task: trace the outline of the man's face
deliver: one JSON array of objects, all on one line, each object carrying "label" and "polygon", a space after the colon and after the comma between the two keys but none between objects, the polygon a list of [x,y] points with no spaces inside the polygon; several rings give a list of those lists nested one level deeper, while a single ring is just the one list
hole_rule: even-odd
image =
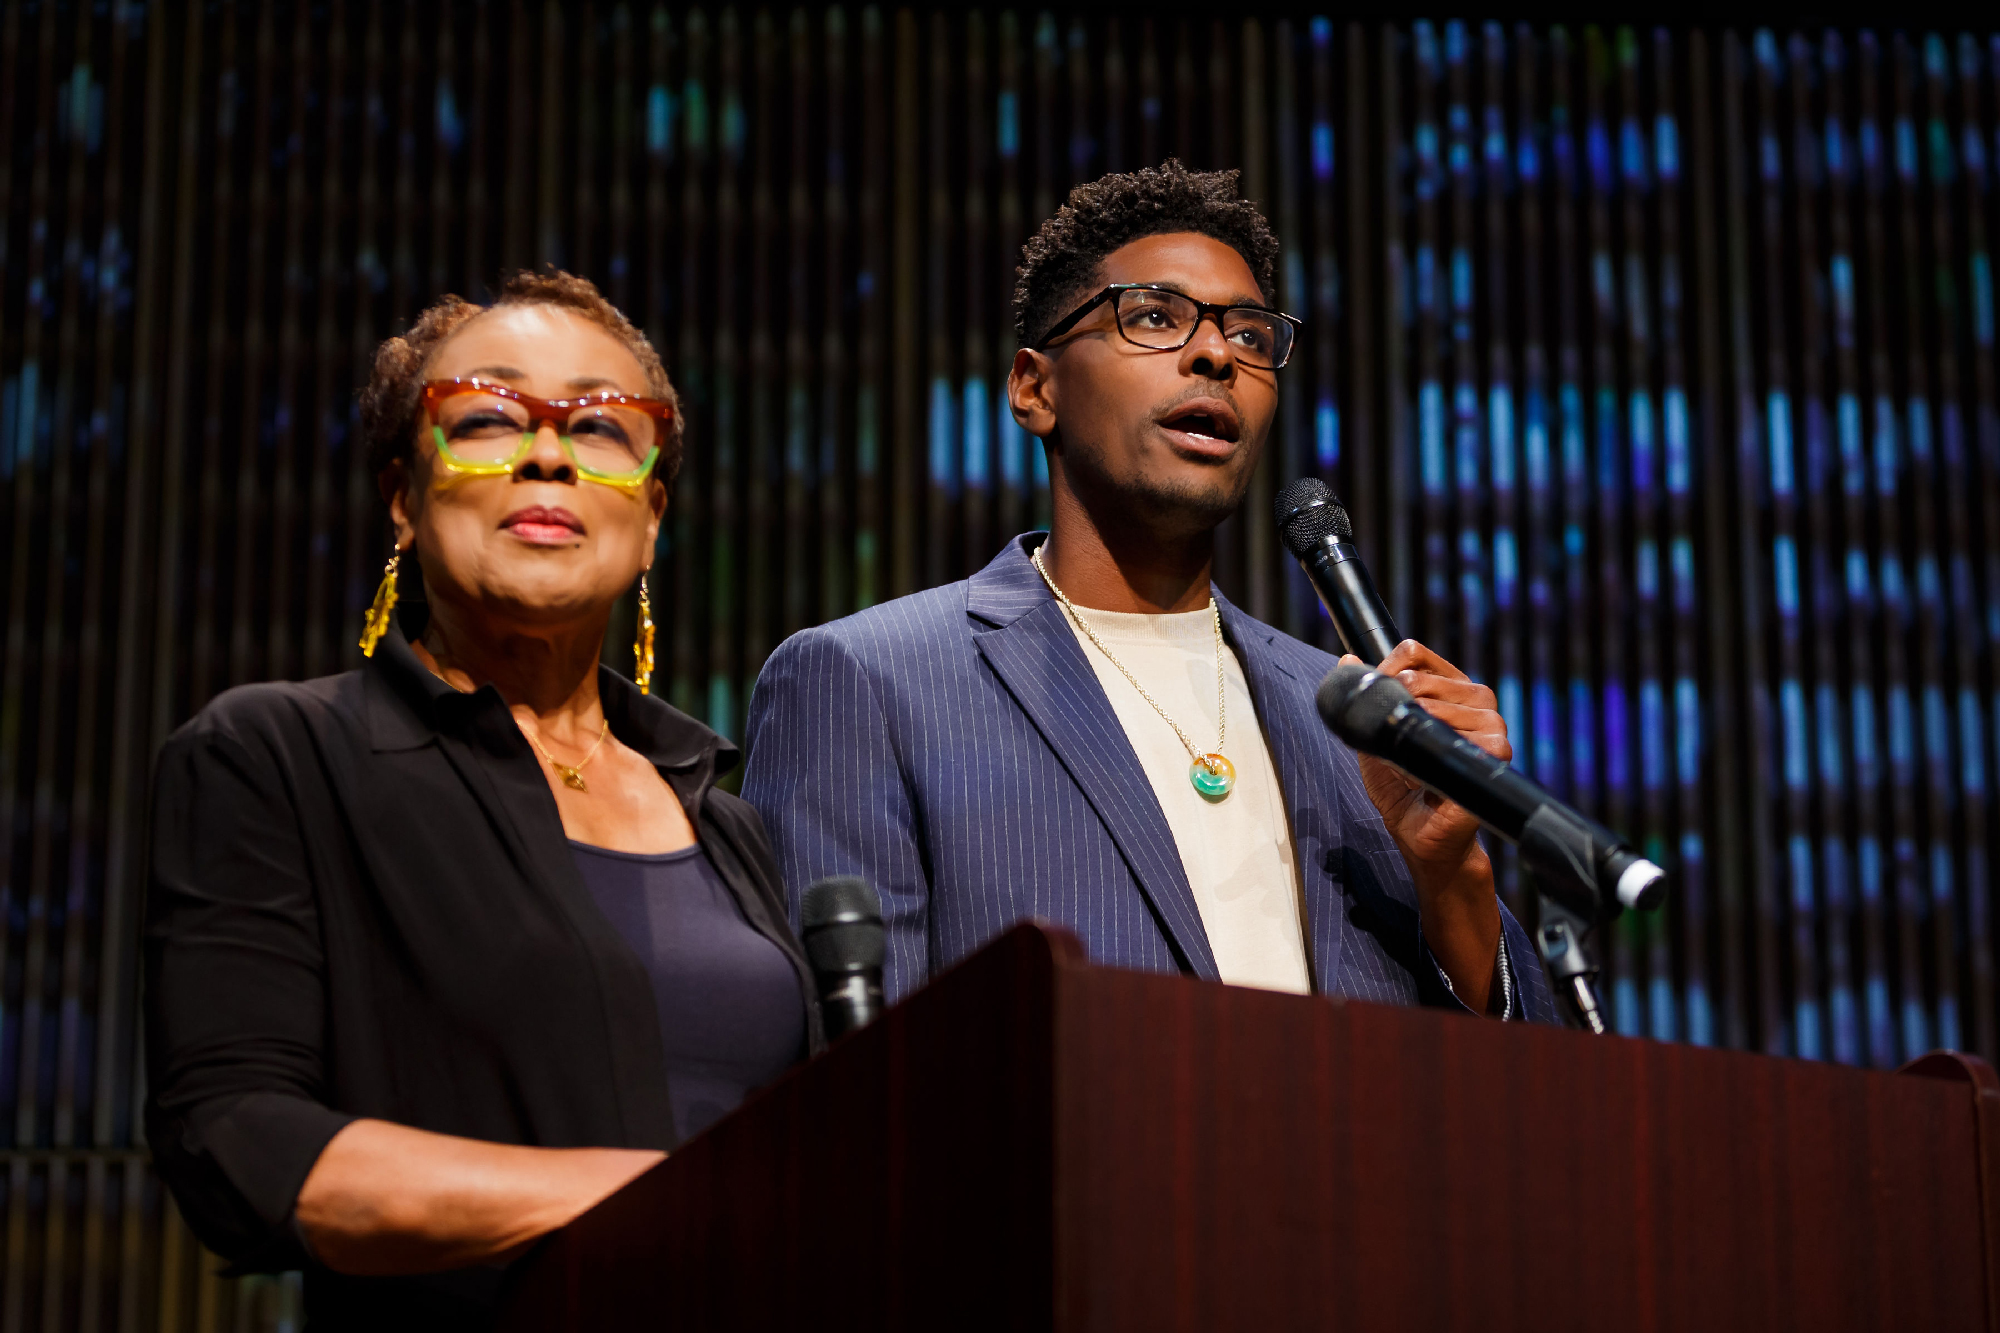
[{"label": "man's face", "polygon": [[[1190,344],[1173,352],[1144,348],[1122,337],[1108,302],[1043,353],[1018,352],[1009,390],[1016,417],[1029,432],[1051,439],[1053,471],[1100,522],[1127,520],[1162,537],[1210,530],[1239,506],[1268,434],[1277,404],[1276,370],[1245,366],[1214,320],[1204,318]],[[1264,298],[1244,258],[1228,245],[1196,232],[1145,237],[1115,250],[1101,265],[1098,283],[1151,283],[1172,288],[1205,303],[1264,304]]]}]

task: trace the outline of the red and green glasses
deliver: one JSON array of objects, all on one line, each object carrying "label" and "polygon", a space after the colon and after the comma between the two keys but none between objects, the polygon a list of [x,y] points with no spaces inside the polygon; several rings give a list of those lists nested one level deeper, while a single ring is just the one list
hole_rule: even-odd
[{"label": "red and green glasses", "polygon": [[509,475],[531,447],[543,424],[553,425],[580,478],[636,495],[650,475],[675,412],[671,404],[614,391],[601,391],[564,399],[542,399],[519,392],[506,385],[474,377],[427,381],[420,401],[430,419],[441,468],[449,477],[461,479]]}]

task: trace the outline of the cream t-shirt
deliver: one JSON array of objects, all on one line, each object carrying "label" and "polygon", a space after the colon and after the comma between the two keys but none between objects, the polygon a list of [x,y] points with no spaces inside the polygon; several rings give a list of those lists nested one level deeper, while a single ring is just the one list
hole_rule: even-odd
[{"label": "cream t-shirt", "polygon": [[[1159,801],[1176,844],[1223,981],[1304,994],[1311,986],[1303,926],[1302,891],[1283,794],[1237,656],[1225,646],[1221,656],[1225,679],[1227,735],[1221,751],[1236,767],[1237,781],[1228,795],[1212,802],[1197,791],[1188,777],[1193,758],[1174,730],[1070,617],[1072,630],[1090,661]],[[1089,626],[1203,753],[1217,749],[1217,655],[1212,611],[1153,615],[1079,609]]]}]

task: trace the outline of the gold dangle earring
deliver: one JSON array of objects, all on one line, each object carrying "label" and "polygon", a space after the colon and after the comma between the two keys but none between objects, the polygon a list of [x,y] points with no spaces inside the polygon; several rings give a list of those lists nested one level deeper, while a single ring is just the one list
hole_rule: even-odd
[{"label": "gold dangle earring", "polygon": [[641,572],[638,587],[638,628],[634,645],[635,661],[635,680],[642,694],[650,694],[650,681],[655,661],[654,647],[655,631],[645,570]]},{"label": "gold dangle earring", "polygon": [[358,644],[365,658],[370,656],[389,627],[393,611],[398,599],[397,580],[401,549],[392,547],[392,553],[385,565],[383,579],[364,621],[364,629]]}]

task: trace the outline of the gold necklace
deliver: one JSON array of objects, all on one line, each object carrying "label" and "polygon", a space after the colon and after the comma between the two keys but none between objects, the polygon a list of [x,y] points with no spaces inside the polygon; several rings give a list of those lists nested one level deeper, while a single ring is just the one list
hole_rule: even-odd
[{"label": "gold necklace", "polygon": [[1031,556],[1032,562],[1046,584],[1090,641],[1176,733],[1193,758],[1189,773],[1190,782],[1205,799],[1218,800],[1229,794],[1237,777],[1233,763],[1221,753],[1226,737],[1224,645],[1218,605],[1212,596],[1208,607],[1213,620],[1218,686],[1218,741],[1214,752],[1202,753],[1187,734],[1117,658],[1091,628],[1071,601],[1054,582],[1042,561],[1041,550],[1038,546]]},{"label": "gold necklace", "polygon": [[[575,766],[566,766],[556,761],[540,743],[536,736],[523,731],[535,749],[551,766],[566,785],[579,792],[589,792],[581,771],[594,757],[608,733],[608,715],[603,721],[598,738],[584,758]],[[448,679],[434,663],[426,663],[433,675],[461,694],[471,693],[461,689]]]},{"label": "gold necklace", "polygon": [[588,792],[587,784],[582,775],[582,769],[592,760],[608,734],[608,716],[604,721],[598,738],[584,758],[574,766],[567,766],[557,762],[532,734],[528,736],[533,746],[551,766],[566,785],[579,792]]}]

